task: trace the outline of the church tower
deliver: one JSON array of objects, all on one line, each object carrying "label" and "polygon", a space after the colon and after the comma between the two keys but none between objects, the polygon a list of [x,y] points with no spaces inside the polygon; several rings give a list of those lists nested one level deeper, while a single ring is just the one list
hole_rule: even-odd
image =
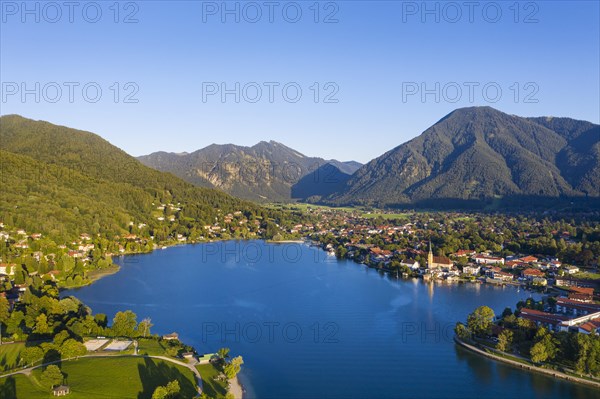
[{"label": "church tower", "polygon": [[429,269],[433,268],[433,254],[431,245],[431,241],[429,241],[429,251],[427,261],[427,266]]}]

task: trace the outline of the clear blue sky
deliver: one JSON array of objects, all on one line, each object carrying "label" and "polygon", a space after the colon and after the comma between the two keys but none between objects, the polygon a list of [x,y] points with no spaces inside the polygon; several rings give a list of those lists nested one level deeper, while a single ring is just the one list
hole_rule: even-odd
[{"label": "clear blue sky", "polygon": [[[43,2],[28,2],[29,15],[20,2],[2,1],[0,76],[2,83],[1,114],[16,114],[92,131],[135,156],[157,151],[192,151],[215,142],[251,145],[261,140],[276,140],[311,156],[365,162],[416,136],[456,107],[487,104],[509,113],[525,116],[554,115],[600,122],[600,10],[598,1],[576,2],[543,1],[525,2],[476,2],[472,10],[462,2],[429,2],[425,10],[421,2],[374,2],[358,1],[320,2],[318,17],[313,2],[274,2],[272,18],[266,2],[227,2],[229,9],[238,8],[239,14],[222,14],[222,2],[176,1],[121,2],[117,16],[112,1],[98,2],[102,15],[97,18],[95,5],[81,1],[72,11],[59,0],[60,10]],[[234,95],[207,94],[224,83],[233,90],[239,81],[240,102],[236,104]],[[137,90],[135,103],[125,103],[125,96]],[[275,82],[273,100],[269,102],[269,82]],[[292,102],[297,86],[303,91],[298,102]],[[102,95],[94,104],[95,86],[102,88]],[[68,98],[70,81],[75,83],[72,101]],[[22,98],[22,83],[33,92]],[[261,86],[262,96],[256,103],[256,85]],[[421,98],[422,85],[433,91]],[[84,85],[95,81],[87,87],[87,98],[81,93]],[[282,95],[282,87],[289,82],[287,96]],[[296,20],[297,4],[303,14]],[[327,95],[338,102],[324,102]],[[474,88],[471,102],[468,84]],[[316,83],[320,95],[315,103]],[[138,22],[123,23],[128,17]],[[114,97],[118,85],[118,102]]]}]

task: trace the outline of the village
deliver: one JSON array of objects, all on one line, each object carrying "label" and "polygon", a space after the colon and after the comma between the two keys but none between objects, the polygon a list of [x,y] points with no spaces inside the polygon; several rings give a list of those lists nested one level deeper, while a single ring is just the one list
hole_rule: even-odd
[{"label": "village", "polygon": [[[448,248],[441,236],[457,225],[452,219],[452,215],[445,215],[448,221],[446,226],[431,218],[419,218],[413,221],[383,220],[327,210],[317,210],[325,222],[314,227],[318,230],[308,236],[332,256],[349,259],[386,273],[395,278],[419,278],[431,283],[466,283],[508,285],[545,293],[553,305],[540,310],[524,308],[521,316],[541,325],[546,325],[556,331],[567,331],[594,334],[600,333],[600,308],[599,297],[600,281],[597,264],[586,267],[563,263],[558,256],[545,254],[512,253],[502,244],[498,245],[497,238],[505,235],[503,230],[497,226],[489,228],[492,235],[487,245],[496,246],[495,251],[486,250],[485,240],[474,249],[457,249],[448,253],[435,247],[434,241]],[[575,231],[555,231],[548,232],[565,245],[577,245]],[[534,239],[539,237],[533,233],[521,232],[517,237]],[[479,228],[485,222],[476,224]],[[455,215],[462,219],[465,215]],[[329,228],[322,227],[329,223]]]},{"label": "village", "polygon": [[[523,315],[541,323],[553,323],[552,328],[573,330],[579,328],[588,333],[597,333],[600,307],[597,303],[600,280],[597,261],[598,241],[585,240],[587,226],[571,222],[531,219],[520,216],[452,213],[422,213],[410,212],[395,214],[388,211],[371,212],[352,208],[343,209],[307,206],[302,209],[303,221],[287,220],[283,223],[262,223],[257,219],[250,220],[240,211],[222,214],[220,219],[189,234],[177,233],[175,229],[166,237],[169,245],[235,238],[239,229],[251,224],[253,228],[244,235],[251,238],[269,231],[272,241],[306,239],[325,250],[329,255],[351,260],[386,273],[395,278],[420,278],[427,282],[513,285],[525,289],[541,291],[557,298],[557,308],[532,311]],[[31,233],[0,224],[0,238],[5,244],[0,255],[0,295],[6,298],[12,308],[35,279],[55,281],[62,287],[80,286],[93,281],[95,272],[119,268],[112,264],[112,257],[131,253],[151,251],[165,247],[150,231],[146,224],[130,222],[130,232],[110,240],[87,233],[80,233],[78,239],[67,243],[56,244],[39,233]],[[161,204],[156,207],[155,219],[160,223],[177,224],[175,216],[182,208],[182,204]],[[598,233],[593,228],[589,238]]]},{"label": "village", "polygon": [[[403,278],[416,277],[429,281],[449,283],[466,282],[520,286],[524,288],[544,291],[557,295],[571,295],[574,290],[590,290],[597,293],[600,286],[596,253],[599,241],[583,243],[579,237],[586,234],[577,226],[563,221],[527,220],[522,217],[452,213],[411,213],[371,212],[350,208],[341,209],[309,206],[302,209],[303,223],[291,220],[283,224],[271,223],[263,224],[257,219],[250,220],[240,211],[222,214],[220,219],[188,234],[172,231],[165,237],[169,245],[235,238],[240,228],[253,225],[243,236],[251,238],[272,230],[271,236],[274,241],[307,238],[331,255],[352,260]],[[79,233],[79,239],[66,243],[56,244],[39,233],[31,233],[0,224],[0,238],[5,244],[0,255],[0,281],[3,285],[2,294],[14,305],[34,276],[59,282],[66,287],[88,284],[94,270],[114,267],[112,257],[129,253],[146,252],[164,247],[156,236],[150,234],[147,224],[130,222],[130,233],[109,240],[87,233]],[[154,217],[158,222],[177,225],[176,215],[184,206],[180,204],[158,204]],[[537,252],[526,251],[528,245]]]}]

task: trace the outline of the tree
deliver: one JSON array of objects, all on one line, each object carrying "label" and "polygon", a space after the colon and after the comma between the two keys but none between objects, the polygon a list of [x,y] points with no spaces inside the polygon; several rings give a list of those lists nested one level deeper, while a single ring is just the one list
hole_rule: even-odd
[{"label": "tree", "polygon": [[43,350],[37,346],[30,346],[32,347],[27,347],[20,353],[21,363],[24,365],[29,365],[43,358],[44,354]]},{"label": "tree", "polygon": [[486,306],[480,306],[473,312],[468,316],[467,321],[467,326],[471,331],[477,335],[489,334],[491,326],[493,322],[495,315],[492,309]]},{"label": "tree", "polygon": [[236,356],[238,357],[233,358],[230,363],[228,363],[224,366],[223,370],[228,379],[231,379],[235,377],[239,372],[243,363],[243,360],[241,356]]},{"label": "tree", "polygon": [[62,345],[64,341],[70,338],[70,335],[68,331],[66,330],[62,330],[62,331],[55,335],[53,340],[54,344],[58,347]]},{"label": "tree", "polygon": [[98,325],[98,326],[102,327],[106,327],[108,322],[106,314],[99,313],[94,316],[94,319]]},{"label": "tree", "polygon": [[496,349],[505,352],[509,349],[512,343],[513,336],[513,332],[510,330],[505,329],[500,333],[498,337],[498,341],[496,345]]},{"label": "tree", "polygon": [[10,317],[9,306],[8,300],[3,296],[0,296],[0,345],[2,342],[2,326],[6,324]]},{"label": "tree", "polygon": [[539,363],[543,362],[547,360],[552,360],[556,355],[558,351],[557,346],[557,340],[545,328],[541,327],[536,333],[534,339],[536,342],[533,346],[530,351],[531,358],[534,363]]},{"label": "tree", "polygon": [[35,327],[33,331],[33,332],[39,334],[45,334],[51,331],[47,321],[47,316],[43,313],[42,313],[36,318]]},{"label": "tree", "polygon": [[575,369],[578,373],[582,374],[587,372],[587,359],[589,355],[591,345],[589,336],[585,334],[577,334],[576,340],[577,350]]},{"label": "tree", "polygon": [[49,365],[42,374],[40,379],[42,384],[50,389],[57,385],[60,385],[63,381],[64,377],[59,367],[55,365]]},{"label": "tree", "polygon": [[7,299],[3,296],[0,296],[0,324],[6,324],[10,316],[9,307],[9,303]]},{"label": "tree", "polygon": [[158,386],[155,390],[152,395],[152,399],[163,399],[167,398],[168,393],[166,387],[162,386]]},{"label": "tree", "polygon": [[150,329],[153,325],[150,318],[149,317],[144,319],[139,323],[138,328],[138,334],[143,335],[141,336],[145,337],[150,334]]},{"label": "tree", "polygon": [[62,310],[62,312],[66,314],[71,313],[78,313],[79,309],[80,302],[75,298],[71,297],[67,297],[60,300],[59,304]]},{"label": "tree", "polygon": [[531,360],[535,363],[540,363],[546,361],[548,358],[548,354],[546,350],[546,347],[543,342],[539,342],[535,344],[531,348],[530,352]]},{"label": "tree", "polygon": [[153,393],[152,399],[162,399],[173,398],[177,397],[180,391],[180,386],[178,380],[174,380],[169,382],[166,386],[158,386]]},{"label": "tree", "polygon": [[135,328],[137,325],[137,315],[130,310],[128,310],[124,312],[117,312],[113,321],[112,329],[113,335],[118,336],[133,337]]},{"label": "tree", "polygon": [[87,352],[85,345],[79,342],[74,339],[66,339],[62,344],[60,348],[60,352],[63,358],[70,358],[82,356],[86,354]]},{"label": "tree", "polygon": [[225,360],[230,357],[229,356],[230,349],[225,347],[223,347],[218,350],[217,354],[220,360]]},{"label": "tree", "polygon": [[180,391],[180,385],[178,381],[176,380],[172,380],[174,381],[169,382],[166,387],[167,392],[170,397],[174,397],[178,395]]},{"label": "tree", "polygon": [[471,331],[462,323],[458,322],[455,327],[455,334],[461,339],[470,339],[471,337]]},{"label": "tree", "polygon": [[502,313],[502,318],[504,318],[513,314],[512,309],[510,307],[506,307]]},{"label": "tree", "polygon": [[15,311],[13,310],[9,319],[6,324],[7,325],[6,330],[7,334],[17,334],[21,333],[21,323],[24,321],[25,317],[24,313],[21,311]]}]

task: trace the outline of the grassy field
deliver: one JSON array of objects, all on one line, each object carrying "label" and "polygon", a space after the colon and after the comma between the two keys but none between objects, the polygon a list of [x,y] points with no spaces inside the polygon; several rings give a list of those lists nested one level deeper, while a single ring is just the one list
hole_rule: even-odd
[{"label": "grassy field", "polygon": [[[75,399],[115,398],[150,399],[155,388],[160,385],[165,385],[170,381],[177,379],[181,387],[181,397],[190,398],[196,396],[195,383],[195,378],[192,372],[187,368],[156,359],[127,357],[123,358],[87,358],[64,362],[61,369],[66,376],[66,384],[70,386],[72,392],[67,397]],[[45,389],[39,384],[42,368],[33,371],[31,376],[19,375],[0,379],[0,398],[6,399],[15,398],[33,399],[53,397],[49,389]]]},{"label": "grassy field", "polygon": [[156,355],[167,356],[165,353],[165,346],[160,342],[156,340],[152,339],[138,339],[138,353],[141,355]]},{"label": "grassy field", "polygon": [[16,343],[12,344],[4,344],[0,346],[0,371],[10,370],[16,367],[19,359],[19,354],[22,349],[24,349],[25,345],[24,343]]},{"label": "grassy field", "polygon": [[359,211],[362,209],[358,207],[332,207],[321,205],[310,204],[302,203],[295,203],[277,204],[279,203],[274,204],[265,204],[264,206],[269,208],[278,209],[288,209],[305,211],[309,208],[314,209],[318,209],[335,210],[349,212]]},{"label": "grassy field", "polygon": [[226,381],[215,381],[214,378],[219,374],[219,370],[212,364],[205,364],[196,366],[201,375],[203,383],[203,390],[208,396],[212,398],[219,399],[224,398],[227,393],[228,386]]},{"label": "grassy field", "polygon": [[371,219],[375,218],[380,217],[386,220],[395,220],[393,219],[403,220],[408,219],[409,215],[405,213],[382,213],[372,212],[370,213],[363,213],[361,216],[365,218]]},{"label": "grassy field", "polygon": [[594,279],[592,280],[600,279],[600,273],[596,273],[584,271],[573,274],[575,275],[573,276],[580,279]]}]

